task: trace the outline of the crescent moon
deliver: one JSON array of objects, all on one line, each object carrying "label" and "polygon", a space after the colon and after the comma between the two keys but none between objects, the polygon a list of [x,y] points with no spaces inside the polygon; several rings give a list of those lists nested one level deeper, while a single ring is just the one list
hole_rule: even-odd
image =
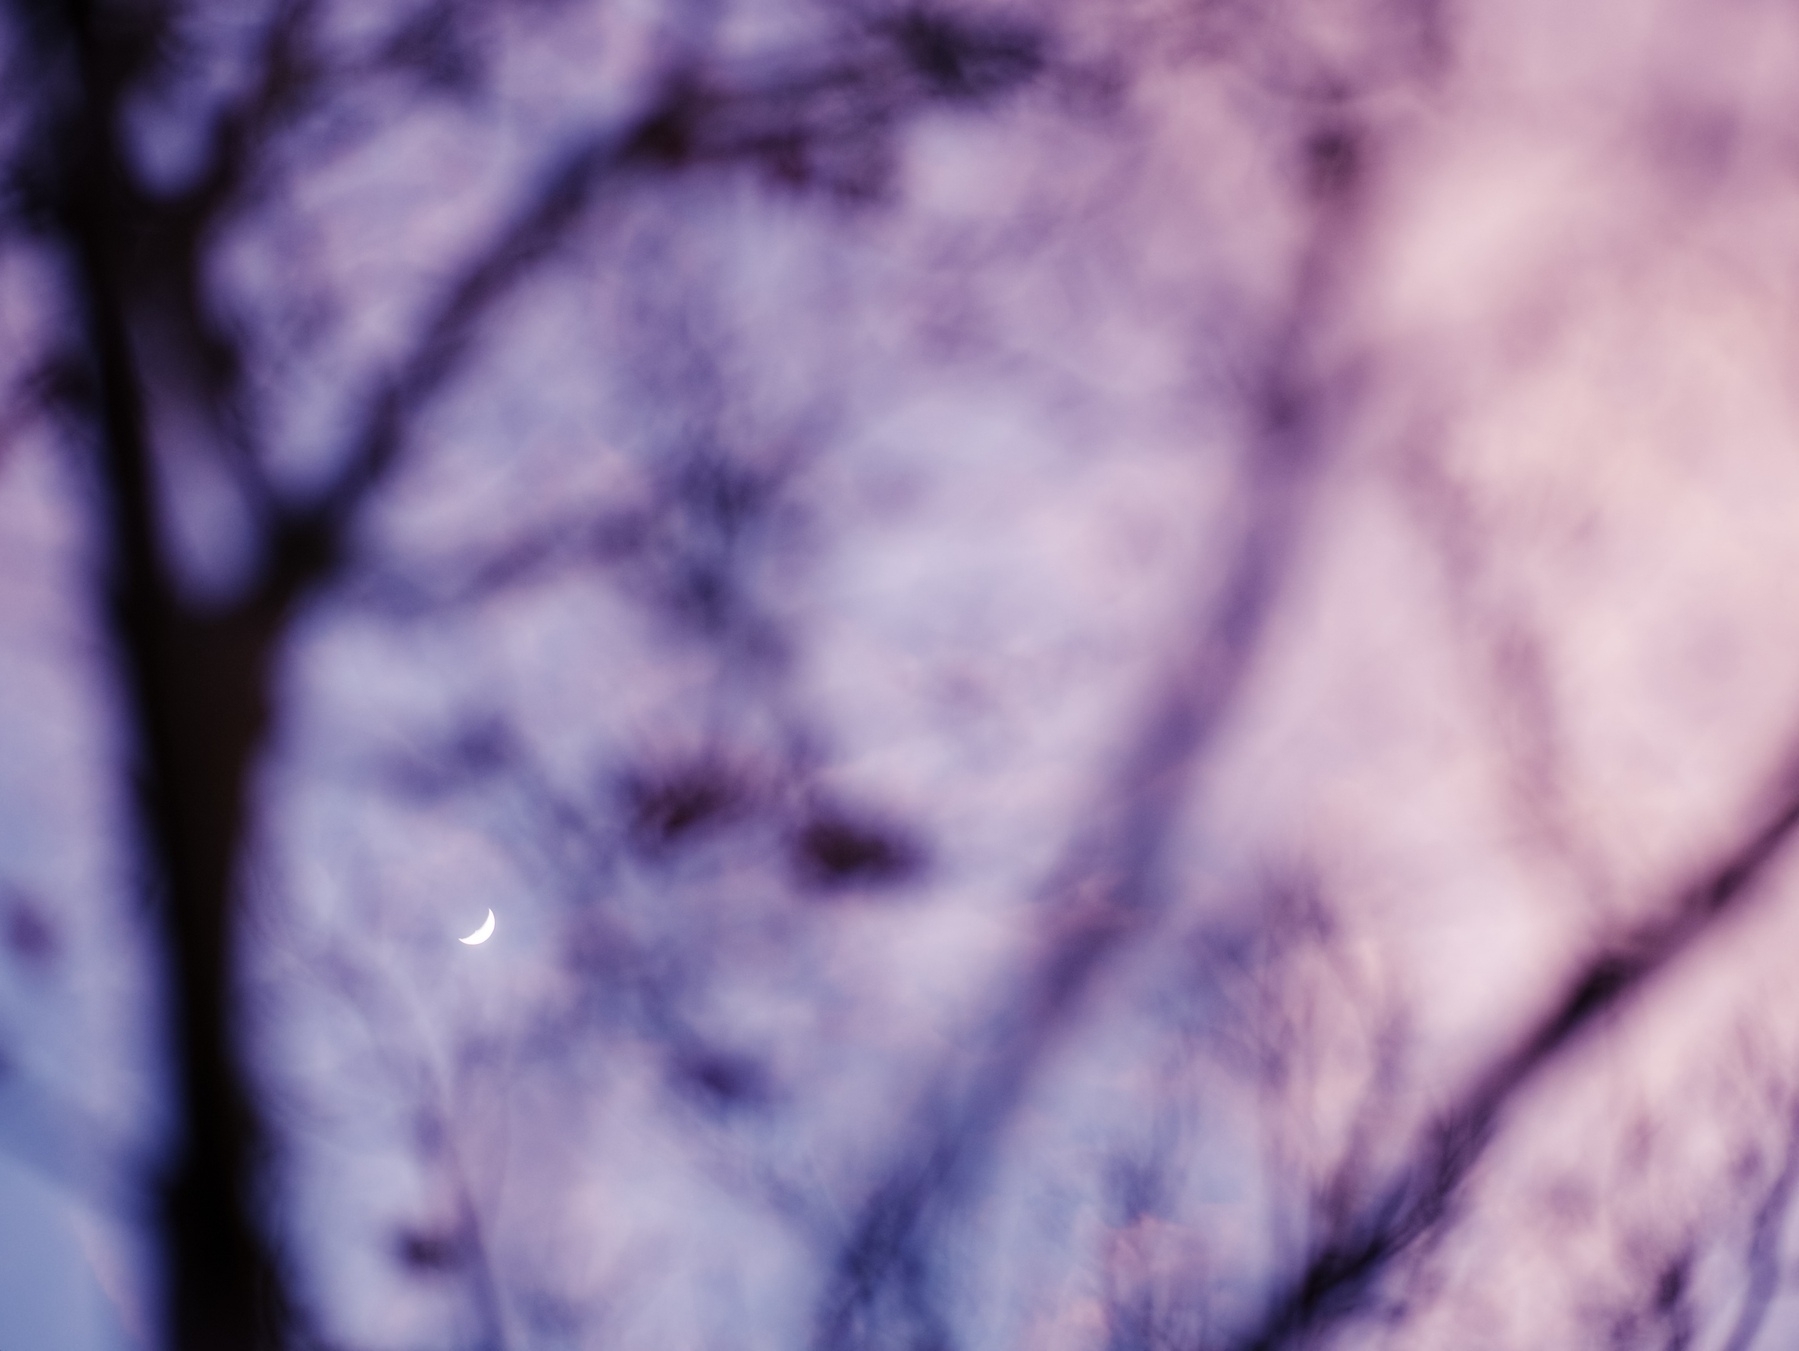
[{"label": "crescent moon", "polygon": [[462,937],[459,941],[466,945],[475,945],[483,943],[492,935],[495,927],[495,917],[493,911],[489,909],[485,921],[476,931],[466,937]]}]

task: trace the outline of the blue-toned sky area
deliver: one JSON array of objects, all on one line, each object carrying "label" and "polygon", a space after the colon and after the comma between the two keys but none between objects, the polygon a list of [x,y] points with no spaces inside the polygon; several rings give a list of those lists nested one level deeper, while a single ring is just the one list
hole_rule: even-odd
[{"label": "blue-toned sky area", "polygon": [[[270,576],[280,514],[351,482],[334,554],[279,617],[234,870],[230,1036],[265,1135],[250,1202],[303,1326],[333,1350],[1107,1351],[1780,1346],[1799,1329],[1789,1198],[1799,1174],[1799,891],[1787,836],[1799,816],[1799,12],[1771,0],[1462,4],[1423,0],[954,0],[924,8],[777,0],[195,0],[170,12],[163,55],[106,107],[139,202],[198,201],[233,119],[257,108],[180,285],[121,282],[159,553],[184,614],[226,613]],[[116,610],[105,432],[84,384],[83,254],[16,189],[0,222],[0,1351],[155,1351],[167,1327],[159,1179],[188,1127],[176,1080],[163,897],[130,771],[141,744]],[[28,187],[55,80],[14,6],[1,21],[0,154]],[[191,354],[202,327],[231,355],[209,375]]]}]

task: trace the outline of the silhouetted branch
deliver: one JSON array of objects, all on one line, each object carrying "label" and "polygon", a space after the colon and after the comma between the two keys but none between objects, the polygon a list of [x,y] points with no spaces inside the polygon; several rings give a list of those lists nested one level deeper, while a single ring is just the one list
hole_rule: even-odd
[{"label": "silhouetted branch", "polygon": [[1587,961],[1551,1010],[1521,1039],[1519,1046],[1479,1079],[1456,1107],[1438,1117],[1415,1157],[1352,1222],[1331,1231],[1309,1255],[1302,1269],[1276,1290],[1257,1327],[1229,1343],[1243,1351],[1267,1351],[1295,1344],[1324,1327],[1364,1311],[1370,1295],[1396,1262],[1436,1235],[1451,1218],[1464,1183],[1493,1140],[1504,1113],[1516,1097],[1602,1020],[1615,1014],[1745,900],[1799,824],[1799,795],[1780,799],[1774,812],[1718,864],[1676,895],[1673,904],[1623,942]]},{"label": "silhouetted branch", "polygon": [[1722,1351],[1751,1351],[1781,1284],[1781,1235],[1790,1216],[1794,1190],[1799,1184],[1799,1121],[1788,1121],[1784,1160],[1754,1216],[1747,1255],[1748,1283],[1743,1295],[1743,1302],[1728,1339],[1722,1344]]},{"label": "silhouetted branch", "polygon": [[906,1345],[950,1346],[934,1306],[929,1277],[936,1230],[974,1190],[1008,1121],[1109,961],[1131,940],[1145,933],[1161,912],[1165,853],[1173,826],[1258,654],[1265,624],[1299,547],[1310,490],[1328,455],[1317,407],[1325,396],[1316,377],[1307,378],[1303,333],[1332,282],[1348,243],[1337,195],[1350,185],[1334,181],[1318,213],[1289,326],[1276,344],[1266,384],[1256,391],[1256,433],[1246,470],[1247,522],[1214,601],[1162,674],[1141,721],[1124,741],[1122,754],[1039,899],[1043,939],[1007,1002],[981,1018],[951,1066],[935,1075],[893,1163],[859,1210],[837,1254],[815,1321],[815,1351],[845,1351],[884,1344],[879,1322],[889,1306],[916,1326]]},{"label": "silhouetted branch", "polygon": [[551,254],[564,245],[588,217],[603,186],[636,178],[736,165],[757,166],[800,187],[817,186],[816,163],[851,146],[857,159],[876,153],[898,119],[937,101],[981,101],[1009,91],[1035,74],[1042,62],[1037,39],[1022,30],[967,27],[952,20],[903,19],[859,60],[832,57],[768,74],[753,70],[712,79],[682,71],[669,78],[656,103],[630,126],[580,136],[543,170],[525,203],[461,271],[419,330],[422,337],[372,399],[363,428],[351,438],[351,452],[333,483],[287,523],[289,531],[306,538],[337,536],[359,503],[388,473],[425,403],[469,359],[479,326]]},{"label": "silhouetted branch", "polygon": [[127,319],[128,216],[132,195],[115,124],[132,53],[109,44],[101,15],[81,4],[45,23],[46,59],[68,70],[67,105],[45,129],[62,164],[60,222],[74,257],[81,318],[94,372],[104,508],[110,541],[109,611],[136,735],[135,768],[149,873],[163,919],[175,1016],[181,1139],[163,1184],[162,1219],[172,1286],[168,1305],[173,1339],[195,1351],[275,1346],[287,1305],[281,1279],[252,1211],[250,1187],[264,1140],[243,1076],[232,1029],[230,896],[244,818],[244,783],[266,719],[266,667],[279,617],[255,608],[215,618],[186,610],[162,554],[152,485],[146,401]]}]

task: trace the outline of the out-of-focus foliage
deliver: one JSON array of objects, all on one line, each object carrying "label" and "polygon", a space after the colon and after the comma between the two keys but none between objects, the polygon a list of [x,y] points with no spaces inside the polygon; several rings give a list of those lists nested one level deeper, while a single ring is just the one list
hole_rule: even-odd
[{"label": "out-of-focus foliage", "polygon": [[1433,0],[948,3],[16,0],[0,43],[0,1347],[811,1348],[815,1351],[1777,1346],[1799,1326],[1788,1210],[1799,1169],[1799,1007],[1785,959],[1799,937],[1787,840],[1799,818],[1799,387],[1795,349],[1799,16],[1772,2],[1452,6]]}]

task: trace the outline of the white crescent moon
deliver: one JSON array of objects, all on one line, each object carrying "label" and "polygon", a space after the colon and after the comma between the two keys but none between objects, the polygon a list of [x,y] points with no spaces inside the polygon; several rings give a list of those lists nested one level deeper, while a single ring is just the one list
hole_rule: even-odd
[{"label": "white crescent moon", "polygon": [[484,943],[493,933],[495,926],[495,917],[493,911],[489,909],[485,921],[475,932],[459,940],[462,944],[473,945]]}]

